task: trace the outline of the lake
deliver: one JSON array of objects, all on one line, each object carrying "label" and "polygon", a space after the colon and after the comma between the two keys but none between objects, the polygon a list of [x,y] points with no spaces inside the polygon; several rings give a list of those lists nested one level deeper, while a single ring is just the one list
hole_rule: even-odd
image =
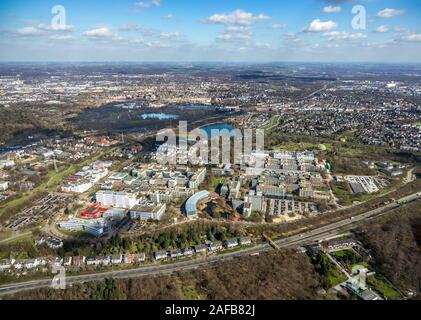
[{"label": "lake", "polygon": [[226,133],[222,132],[223,133],[219,136],[228,136],[233,137],[236,135],[230,132],[236,128],[232,125],[228,123],[214,123],[216,124],[207,125],[200,128],[205,131],[208,135],[208,136],[212,136],[211,135],[212,130],[225,130],[229,131],[229,133],[225,132]]}]

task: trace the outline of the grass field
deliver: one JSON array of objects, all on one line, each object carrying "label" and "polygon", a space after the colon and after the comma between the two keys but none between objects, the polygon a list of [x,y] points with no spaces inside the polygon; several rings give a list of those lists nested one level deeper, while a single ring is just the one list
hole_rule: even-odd
[{"label": "grass field", "polygon": [[350,206],[355,202],[365,202],[371,200],[379,195],[375,194],[356,194],[358,195],[353,195],[348,199],[342,202],[340,200],[340,204],[342,204],[346,206]]},{"label": "grass field", "polygon": [[355,156],[359,156],[363,154],[364,154],[364,150],[362,148],[354,147],[340,147],[339,149],[339,153],[342,155]]},{"label": "grass field", "polygon": [[326,267],[327,271],[326,277],[328,284],[329,288],[331,288],[347,280],[347,279],[346,275],[342,273],[342,271],[337,268],[330,260],[326,255],[323,255],[322,260],[323,258],[323,263]]},{"label": "grass field", "polygon": [[337,184],[333,184],[332,186],[332,190],[335,195],[338,196],[351,196],[352,194],[352,193],[346,185]]},{"label": "grass field", "polygon": [[212,185],[212,189],[215,190],[219,185],[223,184],[226,180],[225,178],[217,178],[213,180]]},{"label": "grass field", "polygon": [[302,143],[290,143],[286,144],[277,145],[272,149],[285,149],[291,151],[299,151],[312,150],[316,150],[331,151],[332,149],[332,145],[330,144],[326,144]]},{"label": "grass field", "polygon": [[33,242],[33,237],[32,233],[24,233],[26,234],[22,234],[22,235],[7,241],[2,242],[4,243],[7,244],[23,242],[29,241],[27,242]]},{"label": "grass field", "polygon": [[186,300],[207,300],[207,297],[204,295],[200,293],[194,288],[184,283],[183,283],[180,288],[183,294],[183,298]]},{"label": "grass field", "polygon": [[389,281],[381,276],[376,274],[375,276],[369,277],[368,277],[367,281],[367,285],[388,299],[398,299],[402,298],[401,294],[397,291]]},{"label": "grass field", "polygon": [[265,125],[260,128],[266,130],[264,131],[269,131],[273,129],[274,128],[279,125],[279,120],[280,122],[281,117],[277,115],[271,117],[268,124]]}]

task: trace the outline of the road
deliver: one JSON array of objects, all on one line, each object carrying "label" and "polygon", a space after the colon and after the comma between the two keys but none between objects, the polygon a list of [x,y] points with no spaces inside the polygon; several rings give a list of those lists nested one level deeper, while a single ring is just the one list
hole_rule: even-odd
[{"label": "road", "polygon": [[[268,243],[261,245],[247,248],[237,251],[185,261],[169,264],[153,264],[134,269],[115,271],[68,277],[66,279],[66,285],[96,280],[101,280],[108,277],[121,278],[128,278],[151,275],[173,273],[173,272],[190,270],[215,263],[232,259],[237,257],[266,251],[272,249]],[[421,198],[416,193],[409,196],[399,199],[399,203],[395,202],[359,215],[352,218],[348,218],[304,233],[275,241],[278,246],[284,248],[293,248],[314,242],[323,240],[331,236],[351,229],[362,222],[370,219],[384,215],[401,205]],[[8,294],[23,290],[32,289],[51,286],[52,279],[45,279],[4,285],[0,286],[0,295]]]}]

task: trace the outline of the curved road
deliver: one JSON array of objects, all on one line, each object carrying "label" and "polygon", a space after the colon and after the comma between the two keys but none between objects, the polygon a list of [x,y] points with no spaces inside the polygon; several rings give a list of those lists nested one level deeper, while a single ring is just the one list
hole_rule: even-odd
[{"label": "curved road", "polygon": [[[219,262],[220,261],[232,259],[236,257],[265,251],[271,248],[269,244],[264,244],[233,252],[186,261],[163,265],[153,264],[134,269],[115,271],[68,277],[66,279],[66,285],[88,281],[99,280],[110,277],[121,278],[129,278],[150,275],[172,273],[178,271],[184,271]],[[316,241],[319,241],[344,231],[350,230],[362,221],[368,220],[385,214],[401,205],[421,198],[419,193],[402,198],[398,201],[370,211],[351,218],[349,218],[297,235],[275,241],[276,245],[285,248],[291,248],[296,247]],[[45,279],[4,285],[0,286],[0,295],[8,294],[23,290],[52,286],[52,279]]]}]

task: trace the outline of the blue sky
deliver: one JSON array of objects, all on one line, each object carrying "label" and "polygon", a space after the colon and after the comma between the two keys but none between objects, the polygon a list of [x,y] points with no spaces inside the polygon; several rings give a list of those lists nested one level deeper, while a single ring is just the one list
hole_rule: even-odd
[{"label": "blue sky", "polygon": [[[264,62],[272,61],[385,62],[421,62],[421,2],[410,0],[301,0],[291,1],[269,0],[168,0],[119,1],[105,0],[100,1],[88,0],[1,0],[0,5],[0,61],[219,61]],[[366,11],[366,29],[356,29],[351,26],[354,16],[351,9],[356,5],[362,5]],[[52,8],[56,5],[61,5],[65,10],[66,23],[53,24]]]}]

